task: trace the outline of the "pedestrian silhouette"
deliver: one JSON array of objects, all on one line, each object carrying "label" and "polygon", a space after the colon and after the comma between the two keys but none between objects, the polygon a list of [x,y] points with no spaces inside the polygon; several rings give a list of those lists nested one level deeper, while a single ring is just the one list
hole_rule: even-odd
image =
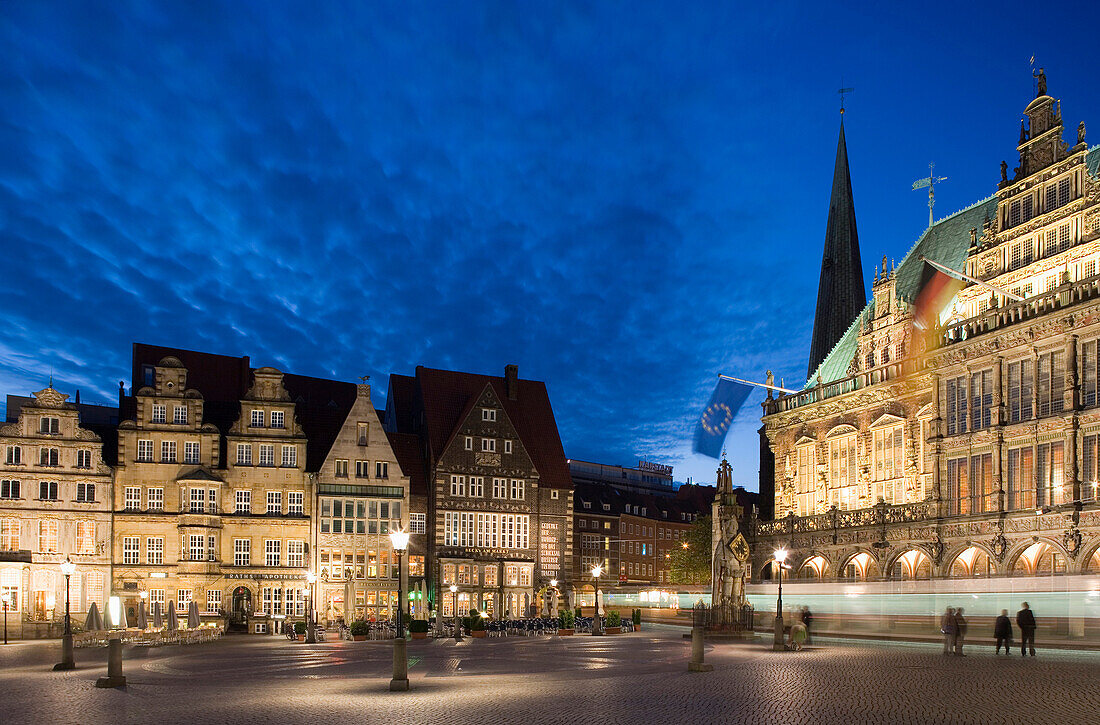
[{"label": "pedestrian silhouette", "polygon": [[1022,602],[1022,609],[1017,613],[1016,622],[1020,630],[1021,642],[1021,655],[1026,656],[1029,649],[1031,657],[1035,657],[1034,636],[1036,625],[1036,621],[1033,613],[1029,606],[1028,602]]}]

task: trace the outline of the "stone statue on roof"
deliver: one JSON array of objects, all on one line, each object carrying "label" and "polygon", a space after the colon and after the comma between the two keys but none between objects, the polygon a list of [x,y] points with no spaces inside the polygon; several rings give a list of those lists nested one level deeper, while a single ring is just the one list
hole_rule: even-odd
[{"label": "stone statue on roof", "polygon": [[1008,183],[1007,172],[1007,162],[1003,159],[1000,165],[1001,179],[1001,183]]},{"label": "stone statue on roof", "polygon": [[1038,73],[1032,73],[1037,80],[1037,97],[1043,96],[1047,94],[1047,80],[1044,68],[1040,68]]},{"label": "stone statue on roof", "polygon": [[1086,127],[1084,121],[1081,121],[1078,126],[1077,131],[1077,143],[1081,144],[1085,142]]}]

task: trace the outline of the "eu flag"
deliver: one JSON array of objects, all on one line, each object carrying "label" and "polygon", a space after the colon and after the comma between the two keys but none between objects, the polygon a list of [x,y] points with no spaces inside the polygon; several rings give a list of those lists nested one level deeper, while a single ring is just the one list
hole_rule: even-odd
[{"label": "eu flag", "polygon": [[722,446],[731,423],[750,393],[752,386],[722,378],[720,378],[713,394],[696,427],[694,438],[693,451],[716,459],[720,457]]}]

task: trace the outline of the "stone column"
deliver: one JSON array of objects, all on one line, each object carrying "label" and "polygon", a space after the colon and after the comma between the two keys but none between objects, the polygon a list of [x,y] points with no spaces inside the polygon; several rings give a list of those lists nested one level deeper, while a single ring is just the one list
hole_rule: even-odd
[{"label": "stone column", "polygon": [[1080,381],[1077,371],[1077,351],[1079,340],[1078,335],[1070,335],[1066,345],[1066,353],[1064,392],[1064,411],[1069,414],[1070,425],[1067,431],[1063,460],[1064,480],[1063,501],[1079,501],[1083,496],[1080,469],[1078,465],[1078,436],[1079,422],[1077,412],[1080,406]]},{"label": "stone column", "polygon": [[991,423],[994,428],[992,458],[992,482],[991,489],[997,500],[992,502],[986,502],[991,511],[1004,511],[1006,503],[1002,477],[1003,447],[1003,425],[1008,420],[1003,400],[1003,376],[1005,372],[1004,360],[1003,356],[996,356],[993,365],[993,386]]}]

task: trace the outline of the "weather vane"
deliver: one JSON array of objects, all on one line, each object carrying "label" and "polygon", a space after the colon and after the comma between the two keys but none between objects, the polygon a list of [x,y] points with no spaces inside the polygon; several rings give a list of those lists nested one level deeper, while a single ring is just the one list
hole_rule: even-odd
[{"label": "weather vane", "polygon": [[948,177],[936,177],[934,173],[934,162],[929,164],[929,176],[915,181],[912,186],[912,190],[916,190],[927,187],[928,188],[929,228],[933,225],[933,209],[935,201],[934,196],[934,185],[939,182],[946,181]]},{"label": "weather vane", "polygon": [[842,116],[845,112],[845,95],[854,91],[856,89],[853,87],[842,87],[837,91],[841,98],[840,112]]},{"label": "weather vane", "polygon": [[369,375],[363,375],[365,376],[360,376],[360,380],[365,384],[369,381],[370,377]]}]

